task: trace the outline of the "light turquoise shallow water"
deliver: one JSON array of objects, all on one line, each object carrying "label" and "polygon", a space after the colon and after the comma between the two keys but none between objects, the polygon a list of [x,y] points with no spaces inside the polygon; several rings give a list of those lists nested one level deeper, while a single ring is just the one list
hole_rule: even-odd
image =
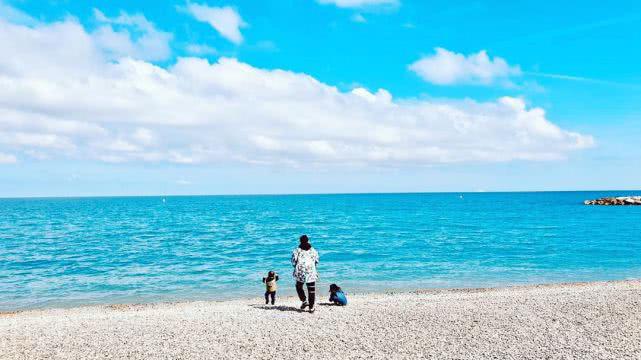
[{"label": "light turquoise shallow water", "polygon": [[102,303],[143,302],[201,299],[224,299],[262,295],[263,287],[260,280],[268,270],[274,269],[282,275],[281,294],[294,294],[289,258],[300,234],[307,233],[321,256],[321,288],[324,293],[329,283],[336,282],[348,291],[375,291],[437,287],[474,287],[533,283],[641,278],[641,207],[598,207],[581,205],[584,199],[612,195],[606,192],[550,192],[546,193],[473,193],[455,194],[397,194],[173,197],[141,197],[34,199],[0,199],[0,310]]}]

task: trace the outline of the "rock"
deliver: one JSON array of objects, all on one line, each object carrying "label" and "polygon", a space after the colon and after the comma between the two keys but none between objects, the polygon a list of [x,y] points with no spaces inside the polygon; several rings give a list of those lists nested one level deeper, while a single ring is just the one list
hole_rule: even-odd
[{"label": "rock", "polygon": [[641,196],[626,196],[622,197],[606,197],[593,200],[585,200],[583,205],[603,205],[607,206],[612,205],[641,205]]}]

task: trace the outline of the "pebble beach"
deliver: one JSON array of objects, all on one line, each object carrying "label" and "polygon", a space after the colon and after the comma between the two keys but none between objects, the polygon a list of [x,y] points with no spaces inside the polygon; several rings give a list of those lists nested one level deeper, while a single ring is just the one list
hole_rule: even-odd
[{"label": "pebble beach", "polygon": [[33,310],[0,314],[0,359],[332,359],[410,359],[423,358],[448,359],[641,359],[641,280],[528,286],[486,289],[434,290],[384,294],[349,294],[350,304],[345,307],[330,306],[323,297],[314,314],[299,311],[296,298],[280,298],[275,306],[267,306],[259,299],[228,301],[95,306],[60,309]]}]

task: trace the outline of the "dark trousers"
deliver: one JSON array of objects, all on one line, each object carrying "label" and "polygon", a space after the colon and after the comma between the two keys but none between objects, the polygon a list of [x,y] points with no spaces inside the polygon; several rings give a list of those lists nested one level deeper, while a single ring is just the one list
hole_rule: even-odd
[{"label": "dark trousers", "polygon": [[[306,284],[308,293],[309,295],[309,302],[310,307],[313,307],[315,303],[315,282],[311,282]],[[299,299],[303,302],[307,301],[307,299],[303,286],[304,283],[300,282],[296,282],[296,289]]]},{"label": "dark trousers", "polygon": [[267,305],[269,303],[269,299],[271,296],[271,304],[274,305],[275,303],[276,290],[272,292],[265,292],[265,300]]}]

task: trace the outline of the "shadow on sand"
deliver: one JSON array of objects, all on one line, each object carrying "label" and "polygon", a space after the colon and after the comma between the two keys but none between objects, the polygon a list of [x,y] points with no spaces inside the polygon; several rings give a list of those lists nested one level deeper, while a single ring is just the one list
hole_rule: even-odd
[{"label": "shadow on sand", "polygon": [[268,310],[284,311],[297,312],[304,312],[304,311],[297,307],[292,306],[278,305],[252,305],[250,306],[257,309]]},{"label": "shadow on sand", "polygon": [[[293,312],[307,312],[306,310],[302,310],[298,307],[282,305],[249,305],[253,308],[264,310],[286,311]],[[335,304],[328,302],[322,302],[324,303],[319,303],[316,305],[321,306],[339,306]]]},{"label": "shadow on sand", "polygon": [[340,306],[334,303],[326,302],[322,302],[324,303],[319,303],[316,305],[323,306]]}]

